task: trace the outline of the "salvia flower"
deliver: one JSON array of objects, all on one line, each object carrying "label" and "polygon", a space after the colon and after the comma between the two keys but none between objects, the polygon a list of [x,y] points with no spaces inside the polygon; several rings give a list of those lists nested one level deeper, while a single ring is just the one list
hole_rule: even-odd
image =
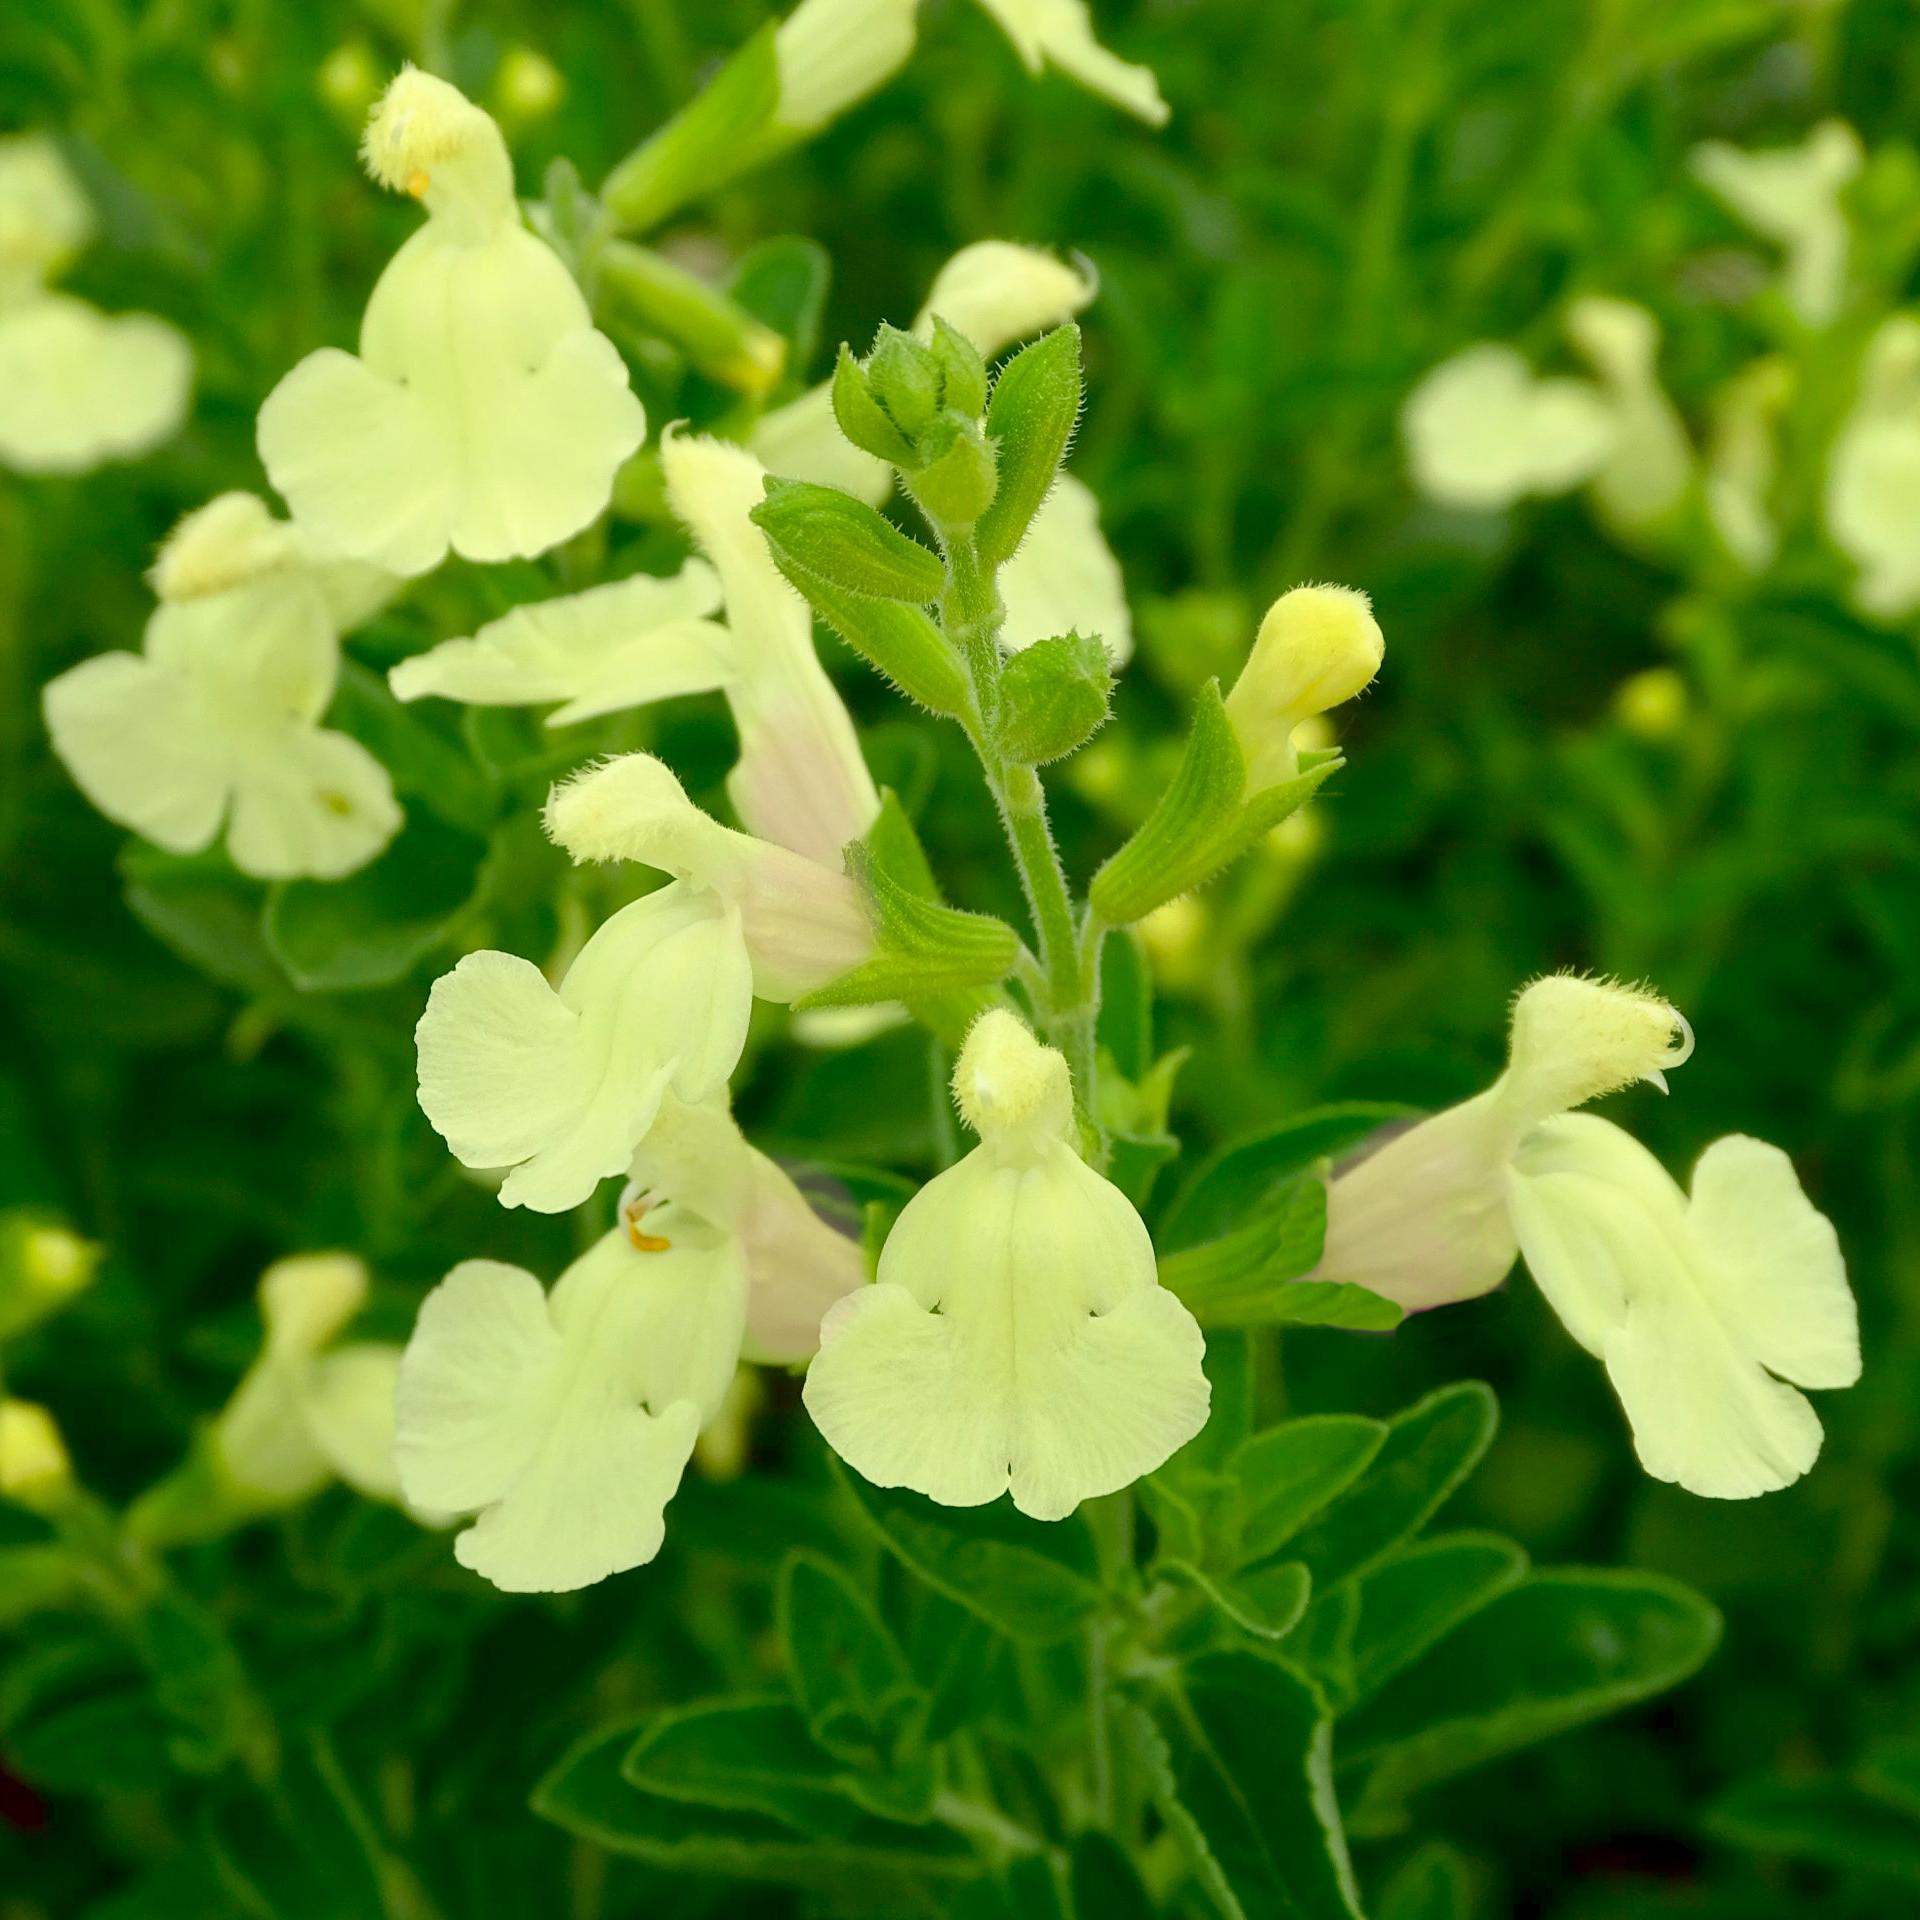
[{"label": "salvia flower", "polygon": [[765,497],[765,471],[750,452],[705,437],[670,432],[661,445],[670,505],[719,573],[733,649],[734,676],[725,689],[740,739],[739,758],[727,784],[735,810],[751,832],[837,869],[844,846],[865,834],[879,812],[879,798],[846,709],[818,657],[809,607],[781,574],[751,512]]},{"label": "salvia flower", "polygon": [[329,347],[309,355],[280,382],[261,409],[258,438],[262,461],[299,522],[327,547],[410,576],[432,569],[451,549],[472,560],[495,561],[539,554],[590,524],[608,504],[614,472],[644,439],[645,418],[616,348],[593,328],[584,298],[556,254],[524,227],[514,195],[511,164],[498,125],[446,82],[408,67],[393,81],[369,118],[362,152],[375,180],[423,201],[429,217],[385,269],[366,310],[357,356]]},{"label": "salvia flower", "polygon": [[764,999],[786,1001],[813,990],[871,958],[876,941],[854,882],[838,867],[829,868],[784,846],[728,828],[693,804],[670,769],[653,756],[635,753],[594,765],[553,789],[544,814],[548,835],[578,862],[625,860],[647,865],[717,894],[737,910],[753,970],[754,992]]},{"label": "salvia flower", "polygon": [[150,314],[107,316],[77,297],[51,290],[50,281],[83,249],[93,231],[92,207],[51,140],[30,133],[0,140],[0,464],[31,473],[79,474],[109,459],[134,458],[171,437],[185,417],[194,372],[191,348],[177,329]]},{"label": "salvia flower", "polygon": [[54,749],[89,800],[108,817],[173,853],[199,852],[225,828],[227,851],[240,870],[260,878],[338,877],[367,863],[385,846],[402,821],[387,772],[358,741],[320,726],[339,676],[339,624],[362,616],[392,585],[369,569],[320,562],[252,496],[229,494],[189,517],[170,540],[153,572],[163,600],[147,624],[140,654],[117,650],[89,659],[48,683],[42,700]]},{"label": "salvia flower", "polygon": [[1677,1011],[1650,991],[1560,973],[1531,982],[1514,1001],[1507,1068],[1486,1092],[1413,1126],[1340,1175],[1333,1184],[1320,1278],[1356,1283],[1414,1310],[1476,1297],[1501,1284],[1515,1261],[1518,1246],[1506,1207],[1506,1173],[1521,1141],[1539,1124],[1641,1079],[1664,1085],[1664,1070],[1682,1063],[1691,1052],[1691,1035]]},{"label": "salvia flower", "polygon": [[737,1365],[745,1322],[746,1280],[736,1242],[694,1214],[662,1208],[644,1250],[619,1226],[568,1268],[549,1293],[524,1269],[484,1259],[462,1262],[427,1296],[399,1369],[396,1451],[400,1483],[409,1502],[424,1510],[478,1516],[454,1541],[458,1561],[507,1591],[573,1590],[652,1560],[663,1542],[665,1507],[676,1491],[700,1430],[720,1410]]},{"label": "salvia flower", "polygon": [[1591,479],[1591,496],[1603,520],[1628,533],[1654,524],[1680,501],[1693,475],[1693,453],[1683,423],[1659,381],[1657,366],[1660,332],[1653,314],[1626,301],[1595,295],[1575,300],[1566,312],[1566,334],[1597,374],[1612,423],[1610,442]]},{"label": "salvia flower", "polygon": [[557,1213],[585,1201],[602,1179],[624,1172],[669,1092],[696,1102],[723,1089],[744,1045],[752,998],[751,970],[739,910],[708,889],[676,881],[620,909],[589,938],[555,989],[531,962],[497,950],[471,953],[435,983],[416,1031],[420,1106],[455,1156],[472,1169],[509,1169],[498,1195],[503,1205]]},{"label": "salvia flower", "polygon": [[1415,1309],[1473,1297],[1499,1285],[1519,1253],[1573,1337],[1603,1361],[1627,1411],[1646,1471],[1703,1495],[1740,1498],[1789,1484],[1811,1465],[1821,1439],[1817,1419],[1787,1381],[1813,1387],[1849,1385],[1860,1367],[1853,1306],[1833,1230],[1803,1197],[1786,1156],[1760,1142],[1730,1136],[1702,1156],[1690,1202],[1655,1160],[1618,1126],[1571,1110],[1640,1078],[1665,1088],[1664,1071],[1689,1056],[1692,1036],[1673,1007],[1644,990],[1561,975],[1534,982],[1516,1000],[1508,1068],[1487,1092],[1416,1125],[1335,1178],[1330,1194],[1326,1248],[1316,1278],[1359,1283]]},{"label": "salvia flower", "polygon": [[671,578],[642,574],[570,595],[523,604],[466,637],[449,639],[389,670],[389,684],[402,701],[437,696],[475,705],[553,705],[545,725],[562,726],[726,685],[732,676],[731,643],[725,629],[708,617],[720,608],[720,583],[710,567],[694,558]]},{"label": "salvia flower", "polygon": [[1184,1305],[1160,1286],[1149,1234],[1130,1202],[1075,1152],[1072,1092],[1065,1058],[1038,1043],[1014,1015],[994,1009],[974,1024],[955,1069],[954,1092],[980,1146],[927,1184],[905,1208],[882,1250],[876,1283],[851,1293],[828,1311],[804,1391],[807,1407],[831,1447],[874,1484],[910,1487],[945,1505],[981,1505],[1010,1490],[1016,1507],[1037,1519],[1057,1519],[1156,1468],[1204,1425],[1209,1403],[1201,1332]]}]

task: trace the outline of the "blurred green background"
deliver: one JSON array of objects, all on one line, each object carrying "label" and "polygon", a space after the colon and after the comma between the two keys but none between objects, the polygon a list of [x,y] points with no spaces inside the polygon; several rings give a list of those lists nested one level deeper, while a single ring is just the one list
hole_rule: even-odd
[{"label": "blurred green background", "polygon": [[[1838,114],[1885,165],[1857,328],[1793,350],[1840,359],[1913,289],[1920,14],[1908,0],[1769,5],[1766,0],[1102,0],[1102,37],[1157,70],[1175,117],[1156,135],[1053,77],[1033,83],[977,8],[930,0],[911,66],[822,139],[692,209],[675,227],[688,258],[725,261],[778,234],[811,235],[834,261],[819,349],[910,317],[943,258],[988,235],[1083,250],[1102,278],[1087,325],[1090,402],[1074,469],[1097,490],[1142,636],[1109,733],[1075,768],[1058,808],[1070,866],[1083,877],[1145,803],[1197,682],[1236,659],[1267,599],[1301,578],[1349,581],[1372,593],[1390,648],[1382,681],[1341,726],[1352,764],[1300,834],[1154,932],[1164,1040],[1196,1048],[1175,1104],[1190,1166],[1208,1146],[1329,1099],[1445,1104],[1498,1070],[1507,997],[1532,972],[1569,964],[1650,979],[1690,1016],[1700,1044],[1667,1103],[1643,1088],[1615,1107],[1677,1170],[1724,1131],[1777,1141],[1841,1231],[1863,1312],[1865,1381],[1820,1403],[1828,1449],[1800,1487],[1752,1505],[1707,1504],[1642,1478],[1603,1378],[1524,1281],[1381,1338],[1302,1331],[1284,1346],[1287,1406],[1385,1412],[1445,1379],[1485,1377],[1505,1409],[1494,1453],[1454,1510],[1553,1558],[1673,1572],[1727,1611],[1722,1652],[1679,1694],[1432,1795],[1426,1819],[1474,1861],[1487,1916],[1844,1916],[1882,1920],[1920,1907],[1920,1767],[1920,1568],[1907,1506],[1920,1490],[1920,664],[1913,627],[1865,622],[1805,511],[1767,575],[1738,579],[1684,552],[1626,551],[1572,498],[1469,519],[1423,505],[1407,481],[1396,414],[1423,371],[1475,339],[1552,351],[1557,307],[1584,291],[1637,300],[1663,322],[1663,376],[1688,419],[1773,336],[1726,257],[1765,253],[1686,174],[1694,143],[1784,144]],[[54,1405],[91,1483],[124,1497],[158,1474],[251,1354],[258,1269],[291,1248],[351,1244],[377,1269],[376,1329],[402,1336],[422,1287],[469,1252],[557,1266],[567,1225],[502,1215],[457,1176],[413,1105],[410,1028],[427,980],[465,946],[550,941],[556,871],[527,814],[554,770],[592,750],[656,739],[698,791],[726,766],[724,723],[689,707],[559,747],[512,718],[406,717],[397,780],[442,833],[454,892],[400,977],[363,991],[296,993],[254,927],[258,888],[128,854],[48,754],[36,689],[75,659],[138,639],[151,550],[177,515],[225,486],[257,486],[252,413],[294,358],[352,335],[368,286],[414,214],[361,180],[353,149],[364,94],[403,56],[429,56],[484,101],[510,48],[537,49],[565,79],[558,103],[509,125],[524,191],[562,154],[592,183],[768,13],[758,0],[576,0],[447,6],[33,0],[0,18],[0,122],[61,133],[102,209],[104,235],[69,280],[103,305],[159,311],[192,334],[201,376],[188,432],[152,459],[71,482],[0,483],[0,1201],[46,1203],[110,1249],[101,1286],[9,1359],[9,1387]],[[787,1895],[618,1875],[522,1812],[526,1788],[599,1697],[752,1662],[735,1598],[807,1520],[788,1491],[819,1471],[803,1422],[765,1427],[754,1481],[690,1489],[673,1513],[685,1551],[555,1613],[476,1594],[436,1541],[336,1494],[282,1528],[194,1551],[186,1575],[282,1687],[367,1759],[373,1799],[421,1793],[422,1869],[453,1913],[573,1911],[782,1913]],[[180,1914],[160,1792],[94,1805],[81,1775],[0,1800],[0,1916]],[[740,1098],[755,1137],[823,1161],[935,1162],[940,1099],[924,1041],[897,1036],[851,1054],[761,1053]],[[958,899],[998,906],[1009,886],[970,764],[848,674],[880,771],[908,797]],[[360,643],[347,725],[391,745],[401,724],[371,671],[490,605],[472,570],[418,592]],[[1617,704],[1622,683],[1653,665],[1676,668],[1685,698],[1651,720]],[[665,366],[641,372],[655,419],[715,404]],[[24,1634],[0,1647],[0,1697],[52,1657]],[[437,756],[465,741],[494,778],[476,802]],[[1790,448],[1787,491],[1817,495],[1818,444]]]}]

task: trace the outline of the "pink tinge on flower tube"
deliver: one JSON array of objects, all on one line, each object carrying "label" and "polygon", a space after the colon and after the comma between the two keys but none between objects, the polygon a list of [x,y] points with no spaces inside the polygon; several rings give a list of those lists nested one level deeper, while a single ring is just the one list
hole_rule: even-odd
[{"label": "pink tinge on flower tube", "polygon": [[1664,1069],[1683,1063],[1692,1051],[1692,1035],[1676,1010],[1650,991],[1562,973],[1535,980],[1515,998],[1507,1069],[1488,1090],[1407,1129],[1338,1174],[1330,1186],[1325,1251],[1313,1278],[1362,1286],[1414,1311],[1477,1297],[1502,1284],[1520,1252],[1508,1205],[1508,1169],[1521,1144],[1539,1125],[1608,1092],[1644,1079],[1665,1089]]},{"label": "pink tinge on flower tube", "polygon": [[727,784],[735,807],[748,830],[837,870],[845,845],[865,835],[879,812],[879,798],[848,713],[816,654],[808,606],[780,574],[765,540],[748,516],[764,497],[765,470],[749,452],[702,436],[670,432],[662,440],[661,453],[670,503],[720,575],[737,658],[737,678],[726,690],[739,735],[741,756]]},{"label": "pink tinge on flower tube", "polygon": [[628,859],[713,890],[739,910],[759,997],[786,1002],[820,987],[873,956],[874,936],[856,885],[837,865],[829,868],[782,845],[725,827],[694,804],[670,769],[653,756],[635,752],[590,767],[552,789],[545,812],[546,830],[578,863]]}]

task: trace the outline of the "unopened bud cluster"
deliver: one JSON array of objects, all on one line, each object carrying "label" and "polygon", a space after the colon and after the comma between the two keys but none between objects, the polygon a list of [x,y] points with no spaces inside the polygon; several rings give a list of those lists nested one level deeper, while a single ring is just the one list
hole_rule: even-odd
[{"label": "unopened bud cluster", "polygon": [[979,420],[989,393],[987,372],[979,351],[957,330],[936,315],[930,342],[890,326],[882,328],[873,350],[863,364],[843,346],[831,389],[834,411],[842,431],[853,444],[901,469],[916,500],[937,523],[971,525],[993,504],[998,484],[996,456]]}]

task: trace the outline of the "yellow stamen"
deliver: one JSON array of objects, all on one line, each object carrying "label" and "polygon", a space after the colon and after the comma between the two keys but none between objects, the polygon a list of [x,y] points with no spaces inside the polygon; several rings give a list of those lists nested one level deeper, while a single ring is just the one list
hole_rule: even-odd
[{"label": "yellow stamen", "polygon": [[431,184],[429,174],[423,169],[417,169],[409,175],[405,184],[405,190],[410,196],[423,200]]}]

